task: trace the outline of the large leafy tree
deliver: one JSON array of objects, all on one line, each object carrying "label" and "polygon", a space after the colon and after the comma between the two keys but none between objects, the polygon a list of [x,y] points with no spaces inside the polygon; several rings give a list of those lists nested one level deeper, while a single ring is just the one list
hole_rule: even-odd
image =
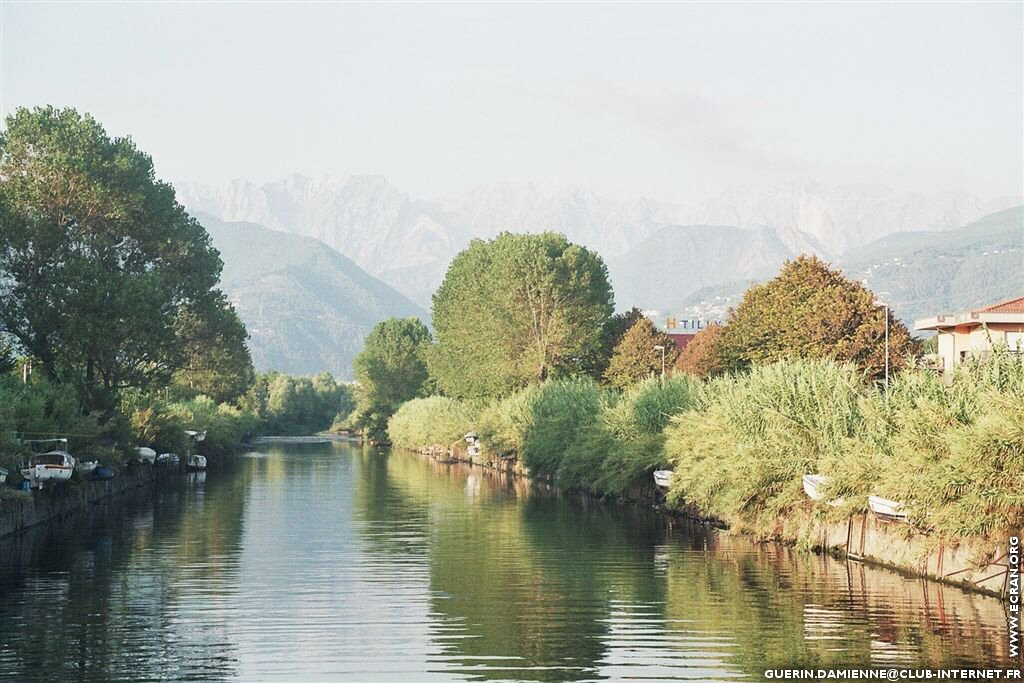
[{"label": "large leafy tree", "polygon": [[[886,309],[876,305],[874,294],[859,283],[848,279],[817,257],[801,256],[785,264],[778,276],[763,284],[750,287],[737,307],[731,311],[721,339],[722,358],[728,367],[737,368],[793,357],[808,358],[828,358],[853,363],[876,379],[884,374]],[[888,311],[891,368],[898,369],[906,366],[909,359],[919,353],[918,344],[910,335],[906,327]]]},{"label": "large leafy tree", "polygon": [[613,314],[602,327],[601,339],[598,351],[582,359],[582,370],[599,381],[603,379],[616,347],[630,328],[639,320],[645,317],[638,307],[633,307],[627,311]]},{"label": "large leafy tree", "polygon": [[15,338],[24,351],[38,360],[50,379],[80,388],[86,407],[112,410],[118,389],[164,384],[185,361],[184,347],[176,322],[182,309],[209,310],[222,264],[204,229],[176,202],[173,187],[156,179],[152,161],[127,138],[110,138],[96,120],[73,110],[49,108],[20,109],[6,119],[6,128],[0,135],[0,328]]},{"label": "large leafy tree", "polygon": [[364,349],[354,360],[355,377],[358,383],[356,414],[356,425],[366,430],[367,436],[375,440],[386,440],[388,419],[404,402],[425,394],[428,384],[428,374],[425,357],[432,340],[429,330],[422,322],[414,318],[393,318],[378,323],[366,338]]},{"label": "large leafy tree", "polygon": [[603,326],[613,313],[613,298],[605,264],[595,252],[569,242],[564,236],[551,232],[539,234],[502,234],[490,241],[475,240],[452,261],[443,282],[433,298],[433,324],[437,341],[429,357],[430,374],[445,393],[454,397],[492,397],[505,395],[520,387],[552,377],[584,371],[587,358],[600,350]]},{"label": "large leafy tree", "polygon": [[605,373],[605,378],[612,387],[624,388],[651,376],[661,373],[663,358],[658,346],[664,347],[664,368],[672,368],[678,355],[678,348],[669,336],[658,331],[655,325],[647,318],[640,316],[627,331],[615,347],[608,367]]},{"label": "large leafy tree", "polygon": [[174,378],[175,384],[192,394],[204,394],[219,402],[235,401],[246,392],[255,380],[255,375],[250,354],[246,345],[248,334],[244,325],[234,309],[221,293],[202,304],[205,308],[185,307],[179,312],[176,322],[176,333],[183,343],[184,363]]}]

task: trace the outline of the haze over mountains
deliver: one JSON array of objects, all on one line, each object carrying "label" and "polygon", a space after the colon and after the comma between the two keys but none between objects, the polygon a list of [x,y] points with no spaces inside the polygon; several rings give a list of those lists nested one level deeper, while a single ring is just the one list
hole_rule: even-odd
[{"label": "haze over mountains", "polygon": [[962,192],[931,195],[895,192],[879,186],[831,187],[814,184],[786,186],[769,190],[735,190],[691,207],[650,200],[617,201],[569,184],[508,183],[482,187],[434,201],[414,200],[379,176],[293,177],[261,186],[238,180],[220,188],[177,184],[179,200],[205,224],[225,262],[223,285],[247,324],[256,367],[302,374],[327,369],[342,378],[351,378],[351,362],[373,324],[390,316],[415,316],[429,322],[430,299],[452,258],[475,237],[489,238],[502,231],[555,230],[600,252],[608,265],[619,310],[633,305],[667,314],[719,318],[750,283],[771,278],[785,261],[801,253],[819,254],[886,297],[903,320],[999,298],[1024,291],[1024,208],[996,211],[1015,202],[1011,199],[986,201]]},{"label": "haze over mountains", "polygon": [[[474,237],[490,238],[502,230],[523,231],[555,230],[599,252],[609,264],[618,306],[664,307],[680,301],[701,287],[768,276],[789,256],[809,251],[833,259],[891,233],[953,229],[1015,203],[1012,199],[989,201],[959,191],[932,195],[896,192],[881,186],[827,186],[813,183],[788,185],[769,189],[736,189],[691,206],[644,199],[616,200],[564,183],[508,183],[486,186],[430,201],[413,199],[380,176],[293,177],[260,185],[239,179],[219,188],[186,183],[176,184],[180,201],[192,211],[206,212],[223,220],[253,222],[272,229],[317,238],[425,308],[452,258]],[[674,284],[669,294],[650,275],[653,257]]]}]

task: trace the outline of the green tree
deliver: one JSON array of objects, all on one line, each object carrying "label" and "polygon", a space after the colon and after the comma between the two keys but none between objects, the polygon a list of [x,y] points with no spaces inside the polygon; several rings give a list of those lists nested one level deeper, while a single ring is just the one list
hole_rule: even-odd
[{"label": "green tree", "polygon": [[583,371],[598,380],[602,380],[615,349],[623,337],[636,321],[644,317],[642,310],[633,306],[630,310],[612,315],[602,327],[601,339],[599,350],[583,360]]},{"label": "green tree", "polygon": [[[801,256],[785,264],[778,276],[763,284],[753,286],[746,292],[737,308],[731,311],[724,329],[721,348],[725,364],[732,368],[742,368],[754,364],[766,364],[785,358],[833,359],[852,362],[873,378],[884,374],[886,309],[876,306],[874,294],[859,283],[851,281],[816,257]],[[905,367],[909,359],[919,354],[918,344],[889,310],[889,340],[891,367],[895,369]]]},{"label": "green tree", "polygon": [[356,404],[356,425],[364,429],[368,437],[374,440],[386,440],[388,420],[404,402],[425,395],[428,385],[428,374],[425,357],[432,340],[429,330],[422,322],[414,318],[393,318],[378,323],[366,338],[364,349],[354,360],[355,376],[358,384]]},{"label": "green tree", "polygon": [[255,375],[249,351],[246,345],[248,335],[244,325],[231,305],[219,294],[205,304],[206,310],[198,311],[191,307],[187,307],[180,311],[176,321],[176,333],[183,342],[184,362],[182,368],[175,374],[175,384],[184,389],[192,396],[203,394],[208,396],[218,403],[235,401],[247,391],[254,381]]},{"label": "green tree", "polygon": [[49,108],[20,109],[8,117],[0,141],[0,276],[4,292],[0,298],[0,328],[11,335],[27,353],[39,361],[48,378],[66,386],[79,387],[86,407],[113,411],[119,388],[164,385],[185,360],[176,322],[181,309],[205,310],[220,275],[221,262],[204,229],[176,202],[173,187],[155,179],[152,161],[127,138],[110,138],[96,120],[73,110]]},{"label": "green tree", "polygon": [[428,358],[430,373],[444,393],[457,398],[504,396],[519,388],[552,377],[576,374],[585,368],[588,357],[600,352],[603,327],[613,312],[613,298],[605,264],[596,253],[567,241],[564,236],[551,232],[539,234],[501,234],[491,241],[475,240],[452,261],[443,282],[433,298],[433,324],[437,341]]},{"label": "green tree", "polygon": [[660,375],[662,368],[662,351],[654,347],[658,346],[664,347],[664,368],[671,368],[675,362],[678,352],[676,345],[668,335],[661,333],[649,319],[642,317],[634,322],[615,347],[605,377],[608,383],[613,387],[624,388],[653,375]]}]

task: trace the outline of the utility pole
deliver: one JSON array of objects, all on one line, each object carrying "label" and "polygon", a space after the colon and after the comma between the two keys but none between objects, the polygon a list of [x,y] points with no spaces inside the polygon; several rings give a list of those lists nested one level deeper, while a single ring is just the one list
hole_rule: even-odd
[{"label": "utility pole", "polygon": [[665,371],[666,347],[663,345],[655,345],[654,350],[661,352],[661,383],[664,384],[665,375]]}]

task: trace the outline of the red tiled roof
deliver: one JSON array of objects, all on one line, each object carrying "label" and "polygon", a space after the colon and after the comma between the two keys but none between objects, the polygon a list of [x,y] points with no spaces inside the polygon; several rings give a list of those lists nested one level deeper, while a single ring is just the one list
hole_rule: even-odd
[{"label": "red tiled roof", "polygon": [[1002,302],[981,309],[977,312],[988,313],[1024,313],[1024,296]]}]

